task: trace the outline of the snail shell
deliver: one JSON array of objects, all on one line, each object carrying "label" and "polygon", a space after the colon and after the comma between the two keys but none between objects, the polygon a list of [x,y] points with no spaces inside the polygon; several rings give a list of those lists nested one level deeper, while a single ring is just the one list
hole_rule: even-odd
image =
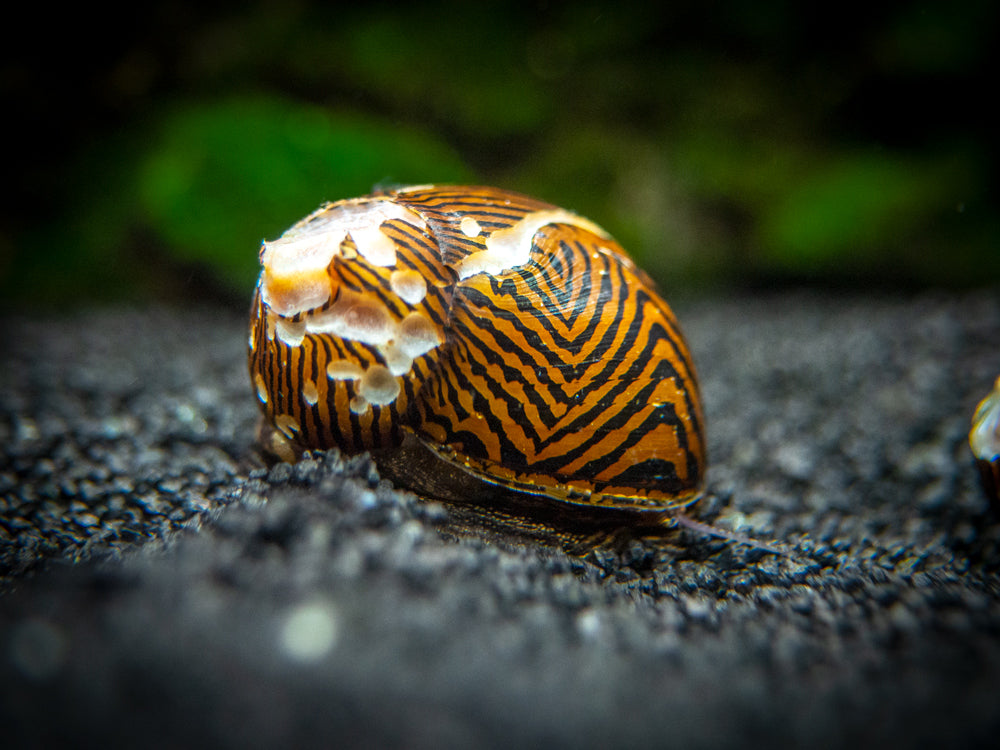
[{"label": "snail shell", "polygon": [[372,450],[383,473],[416,491],[447,500],[492,504],[502,497],[539,497],[575,512],[585,509],[660,514],[695,501],[702,485],[705,463],[702,414],[694,364],[674,315],[645,274],[602,228],[575,214],[531,198],[493,188],[416,186],[324,205],[260,249],[261,272],[252,305],[249,344],[249,373],[271,432],[269,448],[283,456],[335,446],[349,453]]},{"label": "snail shell", "polygon": [[979,469],[983,487],[987,495],[996,508],[1000,509],[1000,377],[998,377],[991,393],[979,403],[973,417],[969,441]]}]

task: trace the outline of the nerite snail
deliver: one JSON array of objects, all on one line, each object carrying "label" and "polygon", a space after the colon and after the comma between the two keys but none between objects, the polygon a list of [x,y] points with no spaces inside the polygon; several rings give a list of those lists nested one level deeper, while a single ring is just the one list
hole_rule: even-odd
[{"label": "nerite snail", "polygon": [[674,315],[645,274],[603,229],[576,214],[522,195],[491,188],[415,186],[324,205],[260,249],[261,272],[252,306],[249,345],[249,373],[268,424],[274,427],[271,449],[288,458],[306,449],[372,450],[383,474],[418,492],[451,501],[503,507],[509,501],[554,507],[566,515],[610,519],[614,522],[661,524],[698,497],[706,468],[702,414],[694,364]]},{"label": "nerite snail", "polygon": [[1000,377],[998,377],[991,392],[979,404],[974,414],[969,439],[970,445],[979,469],[983,488],[994,507],[1000,510]]}]

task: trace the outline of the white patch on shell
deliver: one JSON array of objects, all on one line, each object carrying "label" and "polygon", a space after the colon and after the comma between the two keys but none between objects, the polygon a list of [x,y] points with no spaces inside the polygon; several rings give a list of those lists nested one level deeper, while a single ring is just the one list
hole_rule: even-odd
[{"label": "white patch on shell", "polygon": [[532,212],[510,227],[493,231],[485,238],[486,249],[468,255],[457,264],[456,270],[460,279],[464,279],[481,272],[497,275],[507,270],[526,264],[529,260],[534,236],[542,227],[557,223],[573,225],[605,238],[609,236],[603,229],[588,220],[562,209]]},{"label": "white patch on shell", "polygon": [[300,425],[293,415],[285,414],[277,414],[274,419],[275,427],[286,437],[290,439],[294,438],[300,430]]},{"label": "white patch on shell", "polygon": [[390,285],[394,293],[401,299],[411,305],[416,305],[423,301],[427,293],[427,284],[423,276],[414,270],[394,270],[390,276]]},{"label": "white patch on shell", "polygon": [[389,267],[396,264],[396,250],[394,241],[382,232],[380,226],[368,226],[355,228],[350,231],[350,235],[360,254],[373,265],[383,267]]},{"label": "white patch on shell", "polygon": [[[313,334],[331,334],[347,340],[357,341],[377,347],[392,375],[404,375],[410,371],[414,359],[427,353],[443,341],[433,323],[420,312],[411,312],[399,322],[394,320],[390,311],[379,302],[346,290],[336,304],[328,309],[307,314],[304,318],[307,332]],[[337,360],[328,365],[327,375],[335,379],[356,379],[363,376],[363,368]]]},{"label": "white patch on shell", "polygon": [[262,404],[266,404],[268,401],[268,396],[265,382],[261,372],[256,372],[254,378],[255,386],[258,398]]},{"label": "white patch on shell", "polygon": [[404,375],[410,371],[414,359],[429,352],[441,343],[439,335],[431,321],[419,312],[412,312],[400,322],[395,338],[379,349],[390,372],[394,375]]},{"label": "white patch on shell", "polygon": [[375,405],[387,405],[392,403],[400,393],[400,383],[387,367],[375,364],[369,367],[364,373],[359,383],[358,390],[358,395],[368,403]]},{"label": "white patch on shell", "polygon": [[426,229],[426,223],[418,214],[396,202],[383,198],[363,198],[324,206],[289,229],[277,240],[263,243],[260,254],[263,271],[259,282],[263,303],[280,315],[289,316],[321,306],[330,298],[331,286],[327,270],[334,256],[341,252],[341,244],[350,236],[362,256],[375,266],[391,267],[396,261],[395,244],[380,228],[388,220],[402,220],[420,229]]},{"label": "white patch on shell", "polygon": [[391,374],[395,376],[404,375],[411,369],[413,362],[413,358],[400,348],[396,342],[390,342],[386,345],[379,348],[387,367]]},{"label": "white patch on shell", "polygon": [[413,312],[401,321],[399,335],[396,340],[398,346],[409,358],[416,358],[430,351],[441,343],[438,332],[431,321],[420,313]]},{"label": "white patch on shell", "polygon": [[476,219],[470,216],[465,216],[460,223],[460,230],[468,237],[473,238],[478,236],[482,230]]},{"label": "white patch on shell", "polygon": [[388,310],[378,302],[361,302],[350,307],[345,313],[341,321],[341,336],[350,339],[373,345],[385,343],[391,338],[394,332],[393,322]]},{"label": "white patch on shell", "polygon": [[363,372],[362,368],[355,362],[347,360],[333,360],[328,363],[326,369],[327,377],[333,380],[354,380],[358,379],[362,376]]},{"label": "white patch on shell", "polygon": [[328,309],[307,315],[305,319],[306,327],[309,333],[329,333],[339,337],[377,346],[387,343],[395,334],[395,326],[389,312],[380,302],[367,299],[360,295],[345,293],[340,300]]},{"label": "white patch on shell", "polygon": [[319,393],[316,385],[313,381],[307,380],[302,385],[301,393],[303,401],[310,406],[316,404],[319,399]]},{"label": "white patch on shell", "polygon": [[275,325],[276,334],[281,341],[287,345],[293,347],[301,345],[306,331],[306,324],[305,320],[294,321],[283,318],[277,318]]}]

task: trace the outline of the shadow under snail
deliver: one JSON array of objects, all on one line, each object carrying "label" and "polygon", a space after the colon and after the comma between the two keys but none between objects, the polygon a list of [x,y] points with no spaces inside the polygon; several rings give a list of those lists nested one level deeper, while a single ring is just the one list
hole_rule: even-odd
[{"label": "shadow under snail", "polygon": [[717,534],[681,512],[699,498],[705,472],[704,428],[695,365],[675,317],[649,278],[602,228],[575,214],[523,195],[488,187],[414,186],[324,205],[260,249],[261,272],[252,305],[249,344],[249,372],[265,419],[262,437],[267,451],[289,461],[305,451],[336,447],[347,453],[371,451],[383,476],[422,495],[480,509],[495,519],[517,517],[546,528],[575,527],[663,528],[678,523]]}]

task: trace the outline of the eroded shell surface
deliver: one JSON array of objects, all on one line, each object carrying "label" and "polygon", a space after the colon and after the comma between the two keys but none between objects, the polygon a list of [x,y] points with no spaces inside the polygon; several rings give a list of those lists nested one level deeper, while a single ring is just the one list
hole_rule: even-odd
[{"label": "eroded shell surface", "polygon": [[705,465],[702,414],[694,364],[676,319],[649,279],[603,229],[575,214],[525,196],[492,188],[419,186],[325,205],[261,248],[262,270],[251,310],[249,365],[254,389],[265,416],[289,452],[336,447],[349,452],[372,450],[398,481],[430,494],[467,496],[477,486],[534,494],[581,506],[663,509],[691,503],[701,488]]}]

